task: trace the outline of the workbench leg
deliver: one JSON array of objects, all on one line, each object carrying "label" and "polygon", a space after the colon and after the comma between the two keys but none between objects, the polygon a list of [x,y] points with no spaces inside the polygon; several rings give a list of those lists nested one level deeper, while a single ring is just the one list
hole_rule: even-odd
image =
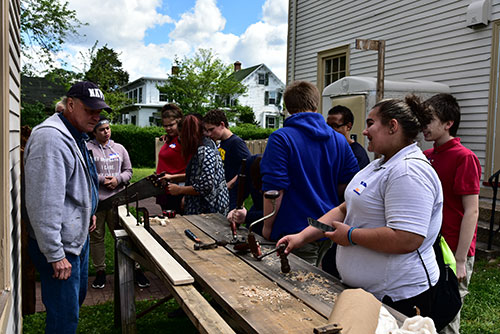
[{"label": "workbench leg", "polygon": [[122,252],[118,246],[119,243],[128,242],[123,238],[117,238],[116,255],[118,268],[115,268],[115,272],[118,272],[118,281],[114,281],[117,286],[118,284],[119,296],[119,301],[120,305],[115,305],[115,313],[119,308],[121,319],[121,328],[123,334],[136,334],[136,329],[135,325],[136,319],[135,301],[134,290],[134,261]]}]

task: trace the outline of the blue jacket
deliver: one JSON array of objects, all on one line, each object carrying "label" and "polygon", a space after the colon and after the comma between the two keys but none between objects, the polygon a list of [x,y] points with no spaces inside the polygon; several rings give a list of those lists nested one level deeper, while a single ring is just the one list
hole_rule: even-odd
[{"label": "blue jacket", "polygon": [[271,240],[276,240],[285,235],[301,232],[307,225],[307,217],[318,218],[339,204],[337,189],[338,184],[347,184],[350,180],[359,170],[357,161],[345,138],[336,132],[328,126],[321,114],[311,112],[296,113],[285,120],[284,127],[274,132],[269,138],[261,163],[261,171],[264,191],[271,190],[284,190],[283,198],[272,229]]},{"label": "blue jacket", "polygon": [[59,116],[55,114],[33,129],[24,153],[25,169],[26,208],[30,222],[29,234],[37,240],[38,246],[49,262],[55,262],[65,258],[65,252],[79,255],[89,233],[88,229],[92,214],[92,196],[91,177],[86,165],[85,160],[75,140]]}]

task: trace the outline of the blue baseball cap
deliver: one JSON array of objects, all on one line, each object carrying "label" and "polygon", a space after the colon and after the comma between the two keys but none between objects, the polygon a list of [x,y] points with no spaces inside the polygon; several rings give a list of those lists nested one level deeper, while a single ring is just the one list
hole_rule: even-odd
[{"label": "blue baseball cap", "polygon": [[74,84],[69,90],[66,95],[67,97],[71,97],[80,99],[87,107],[97,111],[101,109],[111,113],[112,109],[105,103],[104,95],[97,85],[89,81],[83,81]]}]

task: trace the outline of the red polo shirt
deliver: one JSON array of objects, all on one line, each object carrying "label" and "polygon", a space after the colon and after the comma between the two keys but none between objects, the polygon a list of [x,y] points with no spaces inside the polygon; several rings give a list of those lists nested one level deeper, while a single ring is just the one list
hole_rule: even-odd
[{"label": "red polo shirt", "polygon": [[[425,151],[424,153],[427,157],[436,171],[441,181],[444,195],[443,215],[442,234],[454,253],[458,245],[461,223],[464,213],[464,209],[462,203],[462,196],[466,195],[479,194],[480,188],[481,167],[477,156],[470,150],[463,146],[460,142],[460,138],[453,138],[444,144]],[[477,226],[468,252],[468,256],[473,256],[475,252]]]},{"label": "red polo shirt", "polygon": [[176,136],[162,146],[159,153],[158,165],[156,171],[157,174],[164,172],[168,174],[176,174],[185,173],[185,169],[187,164],[181,153],[181,146],[178,140],[178,136]]}]

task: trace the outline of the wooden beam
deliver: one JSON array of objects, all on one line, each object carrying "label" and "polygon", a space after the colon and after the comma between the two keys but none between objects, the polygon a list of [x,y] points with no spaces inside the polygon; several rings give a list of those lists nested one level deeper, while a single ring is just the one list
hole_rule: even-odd
[{"label": "wooden beam", "polygon": [[166,273],[173,285],[190,284],[194,282],[194,278],[154,239],[146,230],[142,225],[137,225],[136,219],[131,215],[127,217],[125,205],[118,208],[120,218],[126,231],[135,242],[141,250],[145,252],[158,268],[159,271]]}]

